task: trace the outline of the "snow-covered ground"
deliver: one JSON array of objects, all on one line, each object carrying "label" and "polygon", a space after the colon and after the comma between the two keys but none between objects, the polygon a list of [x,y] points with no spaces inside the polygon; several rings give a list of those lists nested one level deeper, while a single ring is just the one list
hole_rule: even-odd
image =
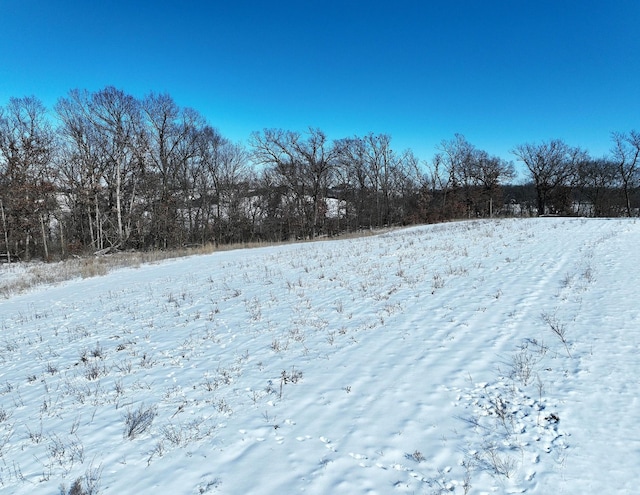
[{"label": "snow-covered ground", "polygon": [[640,306],[638,302],[640,223],[630,220],[541,218],[466,222],[411,228],[374,237],[227,252],[115,271],[104,277],[72,281],[0,300],[0,494],[58,494],[78,480],[85,493],[257,494],[530,493],[637,493],[637,475],[640,464]]}]

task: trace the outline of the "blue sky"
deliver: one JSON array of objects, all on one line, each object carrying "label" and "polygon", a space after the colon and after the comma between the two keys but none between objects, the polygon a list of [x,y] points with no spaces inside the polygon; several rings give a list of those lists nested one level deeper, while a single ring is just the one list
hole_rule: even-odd
[{"label": "blue sky", "polygon": [[246,142],[251,132],[273,127],[301,131],[311,126],[321,128],[332,139],[375,132],[391,134],[395,149],[411,148],[420,159],[431,159],[439,143],[459,132],[478,147],[508,159],[515,159],[508,151],[518,144],[559,138],[601,157],[610,147],[610,132],[640,129],[640,2],[636,0],[489,0],[364,2],[328,0],[284,1],[138,1],[0,0],[0,105],[4,106],[11,96],[36,95],[50,108],[73,87],[93,91],[112,85],[141,98],[151,91],[170,94],[179,105],[197,109],[230,140]]}]

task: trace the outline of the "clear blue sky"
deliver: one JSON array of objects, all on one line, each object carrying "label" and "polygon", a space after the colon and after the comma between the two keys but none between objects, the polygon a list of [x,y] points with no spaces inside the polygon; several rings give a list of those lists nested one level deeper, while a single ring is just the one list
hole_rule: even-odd
[{"label": "clear blue sky", "polygon": [[75,87],[93,91],[112,85],[140,98],[152,91],[169,93],[179,105],[197,109],[230,140],[246,142],[251,132],[273,127],[302,131],[310,126],[322,128],[331,139],[373,133],[390,133],[395,149],[411,148],[421,159],[431,159],[439,142],[459,132],[478,147],[508,159],[515,159],[508,152],[517,144],[559,138],[599,156],[610,148],[610,132],[640,129],[640,0],[466,0],[358,2],[349,0],[251,1],[138,1],[0,0],[0,105],[5,106],[10,96],[36,95],[49,107]]}]

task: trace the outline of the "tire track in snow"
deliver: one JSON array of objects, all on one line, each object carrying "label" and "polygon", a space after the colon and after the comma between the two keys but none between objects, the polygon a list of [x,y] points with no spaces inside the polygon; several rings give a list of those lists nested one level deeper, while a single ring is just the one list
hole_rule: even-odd
[{"label": "tire track in snow", "polygon": [[[593,246],[589,256],[607,262],[598,264],[601,271],[591,275],[594,279],[588,292],[583,295],[584,302],[572,328],[579,365],[579,371],[565,391],[567,398],[564,426],[572,432],[572,442],[577,448],[568,455],[564,476],[565,480],[564,493],[633,493],[638,489],[633,475],[640,463],[640,438],[632,438],[626,433],[636,429],[640,392],[638,351],[640,347],[640,308],[630,310],[620,302],[637,298],[637,284],[640,279],[638,260],[633,255],[640,243],[640,235],[636,232],[609,237],[605,231],[600,241]],[[589,469],[595,456],[601,469],[596,473]],[[624,229],[624,221],[615,221],[610,229]],[[607,286],[601,280],[607,280]]]}]

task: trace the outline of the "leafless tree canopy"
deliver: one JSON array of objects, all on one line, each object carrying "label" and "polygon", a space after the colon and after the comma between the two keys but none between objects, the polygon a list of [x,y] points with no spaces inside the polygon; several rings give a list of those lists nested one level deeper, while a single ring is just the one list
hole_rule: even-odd
[{"label": "leafless tree canopy", "polygon": [[421,162],[410,150],[394,150],[391,135],[373,133],[330,140],[321,129],[291,130],[267,129],[251,134],[248,147],[229,141],[194,109],[180,107],[170,95],[153,93],[139,99],[111,86],[98,91],[72,90],[49,112],[36,97],[12,98],[0,110],[0,218],[3,234],[0,238],[0,260],[60,257],[87,252],[106,252],[116,249],[164,249],[188,245],[219,244],[264,240],[305,239],[385,226],[512,214],[638,215],[640,133],[613,133],[611,156],[592,159],[585,151],[559,140],[516,145],[512,153],[525,167],[529,182],[514,186],[514,164],[477,148],[460,134],[441,142],[433,159]]}]

